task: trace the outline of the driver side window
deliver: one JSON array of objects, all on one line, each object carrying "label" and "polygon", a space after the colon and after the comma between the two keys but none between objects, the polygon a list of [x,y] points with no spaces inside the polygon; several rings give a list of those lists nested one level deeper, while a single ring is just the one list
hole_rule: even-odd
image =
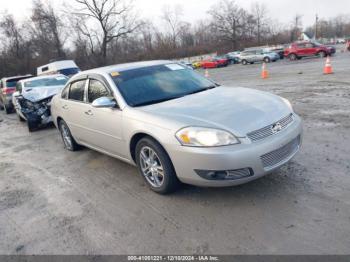
[{"label": "driver side window", "polygon": [[90,79],[88,89],[88,102],[91,103],[97,99],[103,97],[111,97],[111,93],[108,88],[107,89],[103,83],[99,81],[94,79]]}]

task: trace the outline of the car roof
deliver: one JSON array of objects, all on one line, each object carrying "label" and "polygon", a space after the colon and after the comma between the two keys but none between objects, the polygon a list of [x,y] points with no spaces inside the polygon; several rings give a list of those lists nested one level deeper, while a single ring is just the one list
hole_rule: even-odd
[{"label": "car roof", "polygon": [[50,78],[63,77],[67,78],[67,77],[61,74],[56,74],[52,75],[43,75],[35,77],[23,79],[18,82],[24,83],[25,82],[30,82],[30,81],[43,79]]},{"label": "car roof", "polygon": [[83,71],[75,75],[74,78],[78,77],[82,75],[97,73],[102,74],[107,73],[107,74],[115,72],[121,72],[136,69],[154,66],[168,64],[170,64],[179,63],[177,62],[166,60],[153,60],[155,61],[150,61],[136,62],[113,65],[99,68],[92,69],[85,71]]},{"label": "car roof", "polygon": [[7,77],[2,78],[3,82],[4,81],[14,80],[27,77],[31,77],[33,75],[28,74],[28,75],[17,76]]}]

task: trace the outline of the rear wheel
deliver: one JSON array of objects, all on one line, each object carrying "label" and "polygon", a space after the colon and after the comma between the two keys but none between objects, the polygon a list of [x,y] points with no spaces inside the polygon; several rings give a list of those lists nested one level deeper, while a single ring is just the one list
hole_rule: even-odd
[{"label": "rear wheel", "polygon": [[70,151],[76,151],[80,149],[80,148],[79,144],[77,144],[70,131],[65,121],[64,120],[60,120],[58,124],[62,139],[64,143],[65,148]]},{"label": "rear wheel", "polygon": [[248,63],[248,61],[246,60],[242,60],[242,64],[245,65],[249,64]]},{"label": "rear wheel", "polygon": [[175,170],[170,159],[168,155],[161,145],[153,139],[148,137],[142,139],[137,143],[136,148],[136,161],[138,168],[139,172],[143,177],[148,186],[155,192],[161,194],[167,194],[175,191],[179,187],[180,183],[176,175]]},{"label": "rear wheel", "polygon": [[292,61],[294,61],[298,59],[298,56],[295,54],[293,53],[289,55],[289,59]]}]

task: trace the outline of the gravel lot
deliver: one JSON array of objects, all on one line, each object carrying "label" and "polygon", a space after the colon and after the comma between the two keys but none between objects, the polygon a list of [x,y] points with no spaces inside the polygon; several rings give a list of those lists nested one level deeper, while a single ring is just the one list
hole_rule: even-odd
[{"label": "gravel lot", "polygon": [[237,65],[222,69],[214,69],[209,71],[211,77],[220,83],[232,86],[243,86],[271,92],[289,99],[304,120],[305,134],[302,151],[291,163],[275,173],[249,184],[232,188],[210,189],[185,186],[178,192],[169,196],[160,196],[150,191],[145,185],[135,168],[99,153],[86,149],[76,153],[64,151],[58,132],[53,127],[29,134],[25,124],[18,122],[16,115],[6,116],[0,111],[0,157],[0,254],[188,254],[192,253],[231,254],[349,254],[350,238],[350,53],[339,54],[332,59],[335,75],[322,75],[324,60],[316,58],[294,62],[282,61],[268,65],[271,77],[265,81],[260,79],[261,65]]}]

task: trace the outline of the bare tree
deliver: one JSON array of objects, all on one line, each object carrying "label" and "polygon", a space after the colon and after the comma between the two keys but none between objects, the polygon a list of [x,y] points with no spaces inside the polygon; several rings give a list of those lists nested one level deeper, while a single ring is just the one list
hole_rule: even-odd
[{"label": "bare tree", "polygon": [[33,6],[31,20],[33,23],[33,27],[32,31],[37,39],[37,44],[42,46],[42,50],[48,51],[48,46],[53,46],[56,53],[55,56],[59,58],[64,58],[65,54],[63,48],[63,44],[65,40],[63,25],[60,17],[53,7],[50,1],[46,1],[45,4],[40,0],[33,0]]},{"label": "bare tree", "polygon": [[[72,13],[77,16],[84,20],[84,24],[80,23],[80,32],[88,36],[90,42],[93,42],[98,44],[100,48],[100,52],[103,59],[103,63],[107,63],[107,57],[108,47],[111,42],[115,40],[116,41],[122,37],[125,37],[136,30],[140,25],[132,11],[132,4],[122,0],[74,0],[81,7]],[[92,24],[97,25],[96,29],[89,30],[87,25],[92,26]]]},{"label": "bare tree", "polygon": [[[17,57],[21,57],[21,47],[22,37],[20,29],[12,14],[4,14],[0,22],[0,27],[3,33],[6,37],[5,39],[10,42],[8,43],[11,50],[13,50],[13,54]],[[1,43],[4,45],[5,43],[6,42]]]},{"label": "bare tree", "polygon": [[302,24],[302,15],[298,14],[297,13],[294,17],[292,24],[291,37],[291,41],[295,41],[296,40],[300,37]]},{"label": "bare tree", "polygon": [[185,25],[183,24],[185,24],[181,19],[183,15],[183,9],[181,5],[176,5],[172,7],[168,6],[164,6],[162,11],[163,13],[161,18],[166,22],[169,31],[170,31],[172,46],[175,49],[177,45],[177,41],[180,34],[181,30]]},{"label": "bare tree", "polygon": [[261,43],[262,32],[263,33],[267,33],[265,29],[266,29],[267,23],[267,8],[265,4],[257,2],[256,2],[252,4],[251,13],[253,18],[255,22],[256,34],[257,40],[257,44],[260,45]]},{"label": "bare tree", "polygon": [[238,49],[238,41],[244,34],[246,24],[247,16],[247,12],[243,9],[236,5],[235,1],[231,0],[223,0],[214,6],[212,8],[209,12],[212,18],[212,27],[214,31],[218,33],[219,37],[226,41],[230,42],[233,49]]}]

